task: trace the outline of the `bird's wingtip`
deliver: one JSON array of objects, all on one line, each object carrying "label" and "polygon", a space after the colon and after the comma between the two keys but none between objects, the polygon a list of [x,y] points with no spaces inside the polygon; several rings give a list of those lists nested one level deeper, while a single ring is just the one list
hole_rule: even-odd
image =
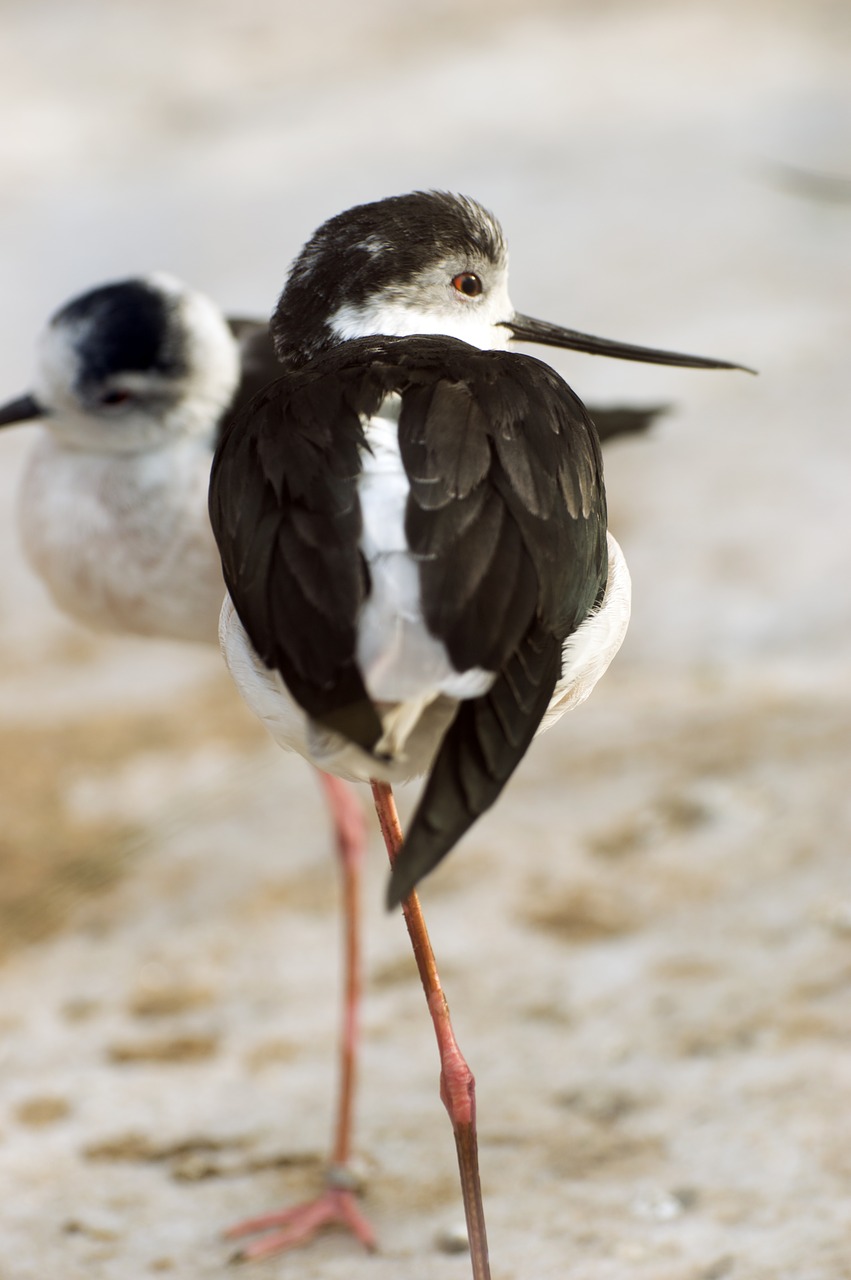
[{"label": "bird's wingtip", "polygon": [[397,862],[389,878],[385,898],[386,911],[391,912],[402,905],[403,901],[414,892],[416,881],[412,879],[407,868],[402,865],[400,873],[400,867]]}]

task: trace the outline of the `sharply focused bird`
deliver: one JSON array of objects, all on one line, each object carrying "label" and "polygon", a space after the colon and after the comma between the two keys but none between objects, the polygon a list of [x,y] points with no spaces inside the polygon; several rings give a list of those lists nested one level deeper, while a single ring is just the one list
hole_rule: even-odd
[{"label": "sharply focused bird", "polygon": [[[353,208],[320,226],[293,264],[271,325],[283,373],[229,420],[217,450],[211,475],[210,512],[228,590],[221,618],[222,652],[241,694],[279,743],[339,777],[370,782],[393,866],[387,900],[402,903],[439,1041],[442,1094],[455,1130],[475,1279],[490,1275],[476,1151],[473,1079],[456,1046],[414,888],[498,796],[538,731],[586,698],[622,643],[630,609],[630,577],[608,521],[598,438],[585,407],[555,371],[537,359],[507,352],[511,340],[532,341],[639,361],[709,368],[737,366],[603,340],[521,316],[508,299],[506,242],[497,220],[474,200],[440,192],[419,192]],[[368,1244],[372,1236],[345,1188],[333,1187],[320,1201],[249,1222],[237,1230],[271,1232],[245,1252],[256,1257],[293,1244],[328,1220],[343,1220]],[[401,845],[389,783],[425,774],[426,780],[406,838]]]},{"label": "sharply focused bird", "polygon": [[[27,461],[18,501],[20,530],[28,559],[60,609],[89,627],[121,633],[215,644],[224,589],[220,558],[208,520],[207,495],[212,454],[225,422],[282,370],[266,321],[225,318],[213,301],[165,274],[155,274],[107,283],[71,299],[51,318],[39,340],[34,391],[0,408],[0,426],[37,422],[37,438]],[[357,871],[364,842],[363,812],[352,790],[335,776],[320,774],[334,822],[348,905],[347,928],[356,942]],[[340,1109],[330,1178],[343,1186],[348,1155],[354,1062],[353,1039],[344,1035]],[[595,409],[598,432],[607,437],[646,430],[658,408]],[[357,966],[350,963],[346,986],[346,1028],[356,1027]]]}]

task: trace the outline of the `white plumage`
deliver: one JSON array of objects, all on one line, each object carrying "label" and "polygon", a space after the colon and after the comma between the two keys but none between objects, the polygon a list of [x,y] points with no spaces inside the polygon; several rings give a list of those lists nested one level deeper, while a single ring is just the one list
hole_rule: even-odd
[{"label": "white plumage", "polygon": [[60,609],[93,629],[214,644],[224,588],[220,563],[207,515],[206,502],[212,445],[202,437],[179,438],[158,449],[134,455],[68,447],[61,439],[61,422],[58,429],[43,428],[28,458],[18,498],[18,523],[26,557]]},{"label": "white plumage", "polygon": [[363,471],[358,488],[363,526],[360,545],[369,566],[371,589],[358,624],[357,660],[370,696],[379,702],[396,703],[425,699],[428,703],[441,693],[453,698],[475,697],[485,692],[493,682],[494,674],[475,667],[460,673],[452,666],[443,643],[430,635],[423,619],[418,566],[409,549],[404,527],[405,511],[410,488],[399,450],[398,423],[401,400],[398,395],[387,395],[379,412],[364,423],[367,446],[361,453]]},{"label": "white plumage", "polygon": [[[43,419],[26,464],[18,501],[19,527],[26,556],[60,609],[93,629],[215,644],[224,588],[219,557],[206,510],[209,473],[219,420],[233,398],[240,376],[240,349],[222,313],[211,300],[161,273],[104,287],[69,303],[48,325],[39,340],[34,403]],[[104,356],[120,324],[132,335],[140,300],[155,309],[155,325],[138,339],[151,341],[152,363],[142,369],[131,340],[115,357],[125,357],[126,367],[113,368]]]}]

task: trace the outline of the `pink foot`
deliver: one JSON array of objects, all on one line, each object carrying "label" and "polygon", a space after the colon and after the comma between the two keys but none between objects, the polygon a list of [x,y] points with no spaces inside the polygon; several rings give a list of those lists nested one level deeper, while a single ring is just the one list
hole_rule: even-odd
[{"label": "pink foot", "polygon": [[306,1244],[324,1227],[336,1225],[345,1228],[370,1251],[376,1250],[377,1244],[374,1231],[357,1206],[356,1192],[338,1187],[328,1187],[320,1196],[294,1207],[240,1222],[226,1231],[225,1237],[231,1239],[260,1232],[269,1233],[262,1239],[240,1248],[234,1256],[234,1261],[249,1261],[259,1259]]}]

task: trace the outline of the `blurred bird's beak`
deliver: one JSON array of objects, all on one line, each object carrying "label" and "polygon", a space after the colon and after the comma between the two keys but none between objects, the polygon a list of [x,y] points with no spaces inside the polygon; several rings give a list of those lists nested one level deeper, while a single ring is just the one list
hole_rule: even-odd
[{"label": "blurred bird's beak", "polygon": [[724,361],[623,343],[588,335],[516,313],[512,321],[503,322],[515,340],[579,351],[589,354],[638,362],[694,368],[739,370],[751,373],[756,372],[748,367]]},{"label": "blurred bird's beak", "polygon": [[33,396],[26,395],[20,398],[0,407],[0,427],[33,420],[44,417],[46,412]]}]

